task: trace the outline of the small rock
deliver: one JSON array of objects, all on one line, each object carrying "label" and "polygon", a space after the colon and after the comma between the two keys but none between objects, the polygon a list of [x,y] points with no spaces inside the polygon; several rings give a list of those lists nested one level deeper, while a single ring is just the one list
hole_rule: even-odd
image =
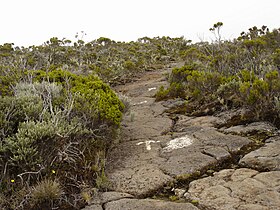
[{"label": "small rock", "polygon": [[226,159],[231,157],[231,155],[225,148],[219,147],[208,146],[207,148],[206,146],[204,150],[203,148],[203,154],[207,154],[213,157],[215,157],[216,160],[221,161],[226,160]]},{"label": "small rock", "polygon": [[220,119],[216,117],[212,116],[210,116],[192,117],[180,116],[178,122],[177,120],[175,127],[174,125],[174,130],[177,132],[186,132],[190,131],[190,128],[194,129],[195,127],[198,131],[199,130],[206,127],[214,127],[215,124],[220,121]]},{"label": "small rock", "polygon": [[168,109],[173,109],[180,106],[184,105],[186,102],[185,100],[180,98],[175,98],[177,99],[172,99],[161,102],[161,104],[165,107],[170,108]]},{"label": "small rock", "polygon": [[174,189],[174,192],[177,197],[180,198],[184,197],[184,195],[186,192],[186,190],[184,189],[176,189],[178,188]]}]

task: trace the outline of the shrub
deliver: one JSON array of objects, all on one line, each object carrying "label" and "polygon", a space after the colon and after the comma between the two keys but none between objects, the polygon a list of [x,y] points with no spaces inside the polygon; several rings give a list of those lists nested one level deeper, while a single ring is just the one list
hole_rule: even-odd
[{"label": "shrub", "polygon": [[193,63],[192,65],[184,66],[181,68],[174,68],[172,72],[171,77],[170,86],[165,90],[162,86],[159,90],[156,95],[157,100],[161,100],[171,98],[175,98],[179,97],[191,101],[197,100],[198,102],[204,100],[205,102],[212,100],[212,96],[217,90],[219,86],[225,82],[225,78],[221,74],[217,72],[209,72],[193,69],[197,66]]},{"label": "shrub", "polygon": [[[192,113],[198,115],[202,113],[212,113],[212,110],[227,109],[239,107],[244,107],[252,111],[255,116],[255,120],[267,120],[273,122],[275,125],[279,117],[280,78],[278,71],[268,71],[263,78],[259,75],[256,75],[254,71],[242,70],[236,75],[225,76],[218,72],[211,72],[200,70],[196,70],[190,66],[179,68],[173,69],[171,77],[170,86],[165,90],[162,86],[156,94],[156,99],[161,100],[179,97],[187,100],[188,103],[185,105],[185,109],[181,107],[180,110],[185,110],[184,112]],[[213,109],[213,105],[216,107]]]},{"label": "shrub", "polygon": [[[13,96],[4,96],[0,98],[0,123],[1,127],[0,156],[0,166],[6,170],[0,176],[3,181],[0,185],[4,196],[14,194],[25,187],[31,186],[39,180],[49,179],[55,174],[51,171],[57,172],[54,176],[58,177],[66,197],[72,194],[79,194],[85,185],[103,187],[106,180],[103,161],[107,150],[114,141],[122,116],[124,105],[110,87],[94,76],[79,76],[60,70],[47,73],[33,72],[35,83],[19,83],[15,85]],[[53,187],[49,182],[42,182],[34,191],[36,197],[40,197],[40,192],[47,194],[42,186]],[[18,183],[15,187],[8,183],[11,179]],[[67,203],[76,202],[69,197]],[[39,205],[40,198],[35,203]]]},{"label": "shrub", "polygon": [[83,83],[78,84],[72,88],[72,92],[77,93],[77,99],[75,104],[75,108],[78,113],[87,113],[91,118],[94,123],[95,120],[96,124],[101,123],[105,121],[114,125],[119,125],[122,117],[122,113],[124,106],[115,93],[111,90],[109,86],[105,84],[102,81],[99,80],[95,81],[90,81]]},{"label": "shrub", "polygon": [[76,97],[75,103],[73,108],[78,115],[86,117],[85,121],[90,122],[91,126],[95,126],[98,124],[107,123],[119,126],[122,117],[122,113],[124,106],[115,93],[111,89],[110,87],[95,76],[91,75],[87,76],[77,75],[71,73],[67,71],[59,70],[55,70],[46,74],[40,71],[32,72],[33,76],[35,73],[35,80],[40,81],[48,80],[56,83],[63,86],[64,90],[68,90],[73,93]]},{"label": "shrub", "polygon": [[164,86],[161,86],[155,95],[156,99],[156,101],[158,101],[168,99],[170,94],[169,95],[170,90],[169,89],[165,89]]},{"label": "shrub", "polygon": [[12,86],[16,84],[22,77],[24,73],[22,71],[11,66],[2,66],[0,61],[0,96],[3,96],[10,95],[14,92],[12,90]]},{"label": "shrub", "polygon": [[279,70],[280,68],[280,48],[278,48],[278,50],[277,48],[273,54],[272,53],[272,58],[274,63]]}]

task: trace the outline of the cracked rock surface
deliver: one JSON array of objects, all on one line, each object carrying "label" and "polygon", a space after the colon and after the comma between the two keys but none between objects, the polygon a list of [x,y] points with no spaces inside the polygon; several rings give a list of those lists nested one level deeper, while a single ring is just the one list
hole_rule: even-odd
[{"label": "cracked rock surface", "polygon": [[220,132],[213,126],[219,119],[215,117],[204,117],[192,118],[183,116],[178,116],[175,123],[165,112],[168,108],[165,107],[166,102],[155,102],[154,95],[161,85],[167,85],[159,72],[152,72],[147,74],[138,82],[119,87],[118,91],[123,92],[131,99],[132,106],[130,112],[124,117],[123,126],[122,137],[121,141],[109,154],[107,162],[107,174],[112,184],[112,190],[129,193],[137,197],[144,197],[149,195],[173,181],[175,177],[182,175],[196,173],[199,171],[206,170],[208,167],[218,165],[220,161],[230,158],[232,153],[238,152],[252,142],[248,138],[229,134],[227,135]]},{"label": "cracked rock surface", "polygon": [[109,203],[104,206],[106,210],[145,210],[193,210],[199,210],[196,207],[188,203],[183,203],[165,202],[161,201],[152,199],[125,199],[121,200]]},{"label": "cracked rock surface", "polygon": [[[147,72],[139,81],[116,87],[116,91],[128,96],[132,105],[129,112],[124,116],[120,141],[109,151],[106,163],[106,174],[111,184],[110,192],[101,193],[86,209],[91,210],[114,210],[122,209],[127,210],[142,209],[149,210],[194,209],[213,210],[217,209],[258,210],[279,209],[280,203],[280,158],[280,142],[279,133],[273,125],[265,122],[250,123],[251,113],[246,110],[229,111],[215,116],[190,117],[178,114],[174,116],[167,113],[168,108],[183,105],[183,101],[178,99],[161,102],[156,102],[153,96],[161,86],[168,86],[161,71]],[[177,180],[201,175],[211,169],[220,169],[212,175],[192,181],[189,186],[181,187],[180,192],[187,192],[183,195],[178,196],[178,189],[173,189],[174,196],[180,197],[180,203],[164,200],[150,199],[160,191],[168,187]],[[251,137],[259,134],[266,140],[263,146],[250,152],[248,148],[253,148],[254,142]],[[229,169],[233,160],[238,159],[234,168]],[[238,126],[238,122],[246,123]]]},{"label": "cracked rock surface", "polygon": [[258,170],[275,170],[279,171],[280,169],[280,137],[278,136],[279,137],[268,138],[270,139],[266,140],[265,145],[257,150],[253,151],[246,155],[239,161],[240,165],[248,167],[257,169]]},{"label": "cracked rock surface", "polygon": [[248,209],[253,210],[257,209],[274,210],[279,209],[280,203],[280,171],[264,172],[261,173],[251,169],[241,168],[239,169],[226,169],[216,173],[213,176],[197,180],[190,183],[189,189],[185,196],[188,200],[197,200],[201,209],[220,209],[239,210]]}]

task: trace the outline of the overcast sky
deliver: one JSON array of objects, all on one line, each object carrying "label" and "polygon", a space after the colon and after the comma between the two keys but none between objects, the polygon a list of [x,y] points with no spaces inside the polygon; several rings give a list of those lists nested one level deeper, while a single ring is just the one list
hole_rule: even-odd
[{"label": "overcast sky", "polygon": [[266,25],[271,29],[280,27],[280,0],[191,0],[87,0],[0,0],[0,44],[13,42],[17,46],[39,45],[53,37],[64,38],[75,40],[75,33],[83,31],[87,34],[84,38],[85,41],[90,41],[98,38],[102,36],[107,37],[116,41],[134,41],[138,38],[146,36],[150,37],[161,36],[179,37],[183,36],[194,41],[205,40],[213,38],[213,34],[208,30],[215,23],[219,21],[224,23],[221,33],[223,38],[228,39],[232,39],[237,37],[242,32],[253,26],[259,26]]}]

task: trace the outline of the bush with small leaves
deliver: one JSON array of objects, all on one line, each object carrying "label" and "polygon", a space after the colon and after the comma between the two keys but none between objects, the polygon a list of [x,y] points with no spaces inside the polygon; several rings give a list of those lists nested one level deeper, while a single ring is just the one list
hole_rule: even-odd
[{"label": "bush with small leaves", "polygon": [[[108,86],[95,76],[81,76],[60,70],[56,70],[48,73],[33,71],[33,77],[36,82],[23,83],[19,83],[14,86],[12,96],[4,96],[0,98],[0,121],[1,129],[0,154],[0,163],[1,167],[5,168],[4,173],[0,174],[0,178],[3,182],[0,187],[6,197],[11,193],[11,187],[2,184],[8,183],[11,178],[18,184],[12,190],[16,192],[21,189],[32,185],[43,178],[49,178],[55,175],[51,171],[57,171],[56,176],[60,178],[60,182],[66,194],[69,195],[75,193],[79,194],[86,183],[90,186],[100,186],[104,187],[102,183],[105,179],[103,159],[105,158],[105,152],[114,141],[122,117],[122,113],[124,106],[115,93]],[[76,202],[71,199],[66,202]],[[68,187],[69,185],[78,187]]]},{"label": "bush with small leaves", "polygon": [[[262,77],[258,75],[252,70],[241,70],[238,74],[226,76],[218,72],[211,72],[204,70],[196,70],[189,66],[185,66],[185,67],[173,69],[171,76],[170,86],[165,90],[162,86],[156,94],[156,100],[162,100],[179,97],[187,101],[186,106],[184,110],[190,114],[200,115],[202,113],[213,113],[214,110],[227,109],[240,107],[244,107],[254,112],[255,118],[251,120],[267,120],[279,126],[277,122],[279,118],[279,105],[278,100],[280,96],[280,79],[279,72],[274,70],[269,71]],[[200,109],[207,111],[200,112]]]},{"label": "bush with small leaves", "polygon": [[84,83],[79,83],[74,86],[71,90],[75,93],[77,93],[77,99],[74,108],[77,113],[85,114],[91,117],[91,121],[97,124],[106,122],[113,125],[119,125],[122,118],[122,113],[124,106],[115,93],[111,90],[109,86],[105,84],[100,80],[94,81],[88,81]]},{"label": "bush with small leaves", "polygon": [[171,77],[170,86],[165,90],[162,86],[156,95],[157,100],[164,99],[181,97],[179,98],[188,99],[188,101],[204,101],[204,103],[212,100],[212,96],[217,90],[220,85],[225,83],[225,79],[222,75],[217,72],[208,72],[200,70],[195,70],[196,64],[191,64],[193,65],[184,66],[180,68],[174,68],[172,72]]}]

